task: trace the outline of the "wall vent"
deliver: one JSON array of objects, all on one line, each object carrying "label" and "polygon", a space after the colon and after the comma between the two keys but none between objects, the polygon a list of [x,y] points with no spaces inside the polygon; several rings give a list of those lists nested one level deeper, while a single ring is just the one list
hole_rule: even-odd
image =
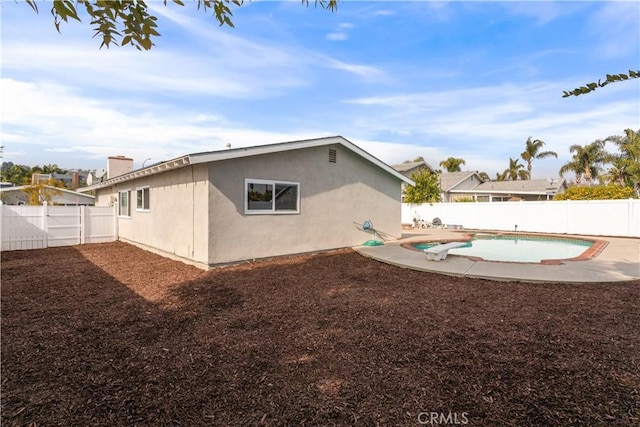
[{"label": "wall vent", "polygon": [[329,149],[329,162],[332,163],[336,163],[337,159],[337,151],[334,149]]}]

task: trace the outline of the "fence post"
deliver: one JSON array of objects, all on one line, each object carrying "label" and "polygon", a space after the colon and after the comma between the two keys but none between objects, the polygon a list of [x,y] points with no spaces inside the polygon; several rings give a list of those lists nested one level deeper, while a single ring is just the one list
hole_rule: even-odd
[{"label": "fence post", "polygon": [[4,217],[3,219],[4,213],[4,205],[1,199],[0,202],[0,250],[4,250],[3,232],[4,226]]},{"label": "fence post", "polygon": [[626,235],[628,236],[632,236],[632,228],[633,200],[634,199],[630,198],[627,201],[627,231]]},{"label": "fence post", "polygon": [[80,216],[79,214],[80,227],[79,232],[80,230],[80,244],[85,244],[86,242],[86,232],[87,234],[86,225],[87,224],[86,217],[86,211],[85,206],[81,205],[80,208]]},{"label": "fence post", "polygon": [[117,241],[119,236],[118,235],[118,204],[114,204],[113,207],[113,211],[114,215],[113,216],[114,220],[113,227],[114,241]]},{"label": "fence post", "polygon": [[48,224],[47,213],[48,205],[46,201],[44,201],[42,207],[42,221],[43,239],[43,243],[45,248],[48,248]]}]

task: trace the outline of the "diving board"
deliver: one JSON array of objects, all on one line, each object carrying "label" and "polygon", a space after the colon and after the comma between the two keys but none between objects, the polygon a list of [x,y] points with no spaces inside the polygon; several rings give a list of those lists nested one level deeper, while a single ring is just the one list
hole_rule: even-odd
[{"label": "diving board", "polygon": [[447,258],[448,250],[462,247],[467,245],[469,243],[463,242],[451,242],[449,243],[441,244],[423,250],[426,255],[428,260],[433,261],[439,261]]}]

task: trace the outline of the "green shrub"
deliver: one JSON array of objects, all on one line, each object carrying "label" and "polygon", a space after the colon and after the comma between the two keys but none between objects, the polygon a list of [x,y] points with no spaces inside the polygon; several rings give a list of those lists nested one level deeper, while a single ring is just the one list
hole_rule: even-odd
[{"label": "green shrub", "polygon": [[568,188],[565,192],[556,195],[552,200],[599,200],[636,198],[634,190],[630,187],[608,184],[610,185],[586,186],[576,186]]},{"label": "green shrub", "polygon": [[470,196],[461,196],[454,199],[453,198],[453,202],[475,202],[474,198]]}]

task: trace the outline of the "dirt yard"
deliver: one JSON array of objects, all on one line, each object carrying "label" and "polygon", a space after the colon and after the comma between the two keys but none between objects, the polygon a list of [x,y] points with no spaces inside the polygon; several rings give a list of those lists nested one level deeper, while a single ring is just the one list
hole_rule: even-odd
[{"label": "dirt yard", "polygon": [[394,426],[462,424],[473,426],[635,426],[640,425],[640,281],[612,284],[521,284],[455,278],[401,269],[366,259],[349,250],[275,260],[219,269],[208,273],[118,242],[106,244],[2,253],[1,337],[2,399],[1,425],[68,426],[331,425]]}]

